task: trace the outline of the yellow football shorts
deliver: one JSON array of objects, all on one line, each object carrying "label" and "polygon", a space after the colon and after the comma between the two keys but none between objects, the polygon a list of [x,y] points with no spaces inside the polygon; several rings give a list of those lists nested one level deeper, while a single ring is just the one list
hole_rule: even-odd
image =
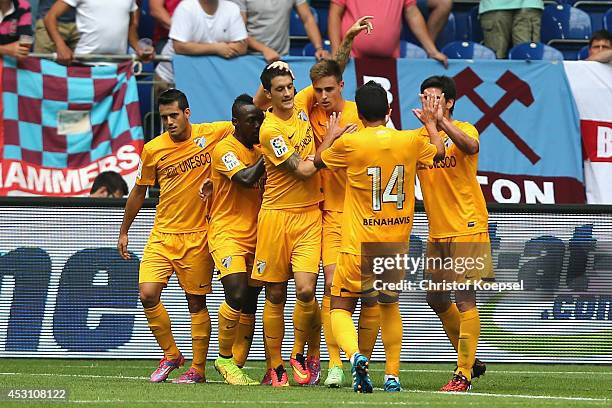
[{"label": "yellow football shorts", "polygon": [[336,264],[340,249],[341,243],[341,236],[342,212],[326,210],[323,210],[322,215],[322,261],[324,267],[329,265]]},{"label": "yellow football shorts", "polygon": [[488,232],[474,234],[462,236],[439,238],[429,238],[427,246],[427,253],[425,269],[425,279],[435,282],[449,282],[466,283],[483,280],[494,280],[490,240]]},{"label": "yellow football shorts", "polygon": [[263,282],[251,279],[250,274],[253,266],[254,254],[234,246],[227,246],[214,250],[211,254],[213,258],[216,269],[219,271],[219,280],[229,275],[237,273],[249,273],[249,286],[256,287],[262,286]]},{"label": "yellow football shorts", "polygon": [[212,284],[213,261],[208,249],[207,240],[207,231],[187,233],[163,233],[153,229],[145,248],[139,271],[139,283],[156,282],[166,284],[174,271],[180,285],[186,293],[197,295],[205,295],[212,291],[211,282]]},{"label": "yellow football shorts", "polygon": [[362,257],[358,255],[346,253],[339,253],[333,278],[331,290],[331,295],[339,297],[368,297],[377,296],[378,292],[374,288],[374,282],[375,276],[371,271],[363,274],[361,262]]},{"label": "yellow football shorts", "polygon": [[261,209],[258,218],[257,245],[255,257],[255,264],[251,275],[252,279],[268,282],[284,282],[292,278],[292,272],[299,272],[318,273],[321,255],[321,233],[322,229],[321,212],[317,204],[306,208],[286,209]]}]

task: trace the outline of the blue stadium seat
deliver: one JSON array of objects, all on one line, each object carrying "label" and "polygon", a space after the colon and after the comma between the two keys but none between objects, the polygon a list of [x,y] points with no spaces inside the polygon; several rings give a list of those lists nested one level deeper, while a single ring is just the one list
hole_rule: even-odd
[{"label": "blue stadium seat", "polygon": [[[314,56],[316,51],[314,46],[313,44],[309,42],[303,47],[301,56]],[[324,47],[327,51],[331,52],[331,42],[328,40],[324,40]]]},{"label": "blue stadium seat", "polygon": [[487,47],[477,43],[469,41],[456,41],[448,44],[440,50],[451,59],[496,59],[495,52]]},{"label": "blue stadium seat", "polygon": [[[291,14],[290,23],[290,36],[295,37],[306,37],[307,35],[303,24],[299,16],[295,10],[292,10]],[[317,10],[310,6],[310,9],[314,16],[315,20],[318,25],[318,15]]]},{"label": "blue stadium seat", "polygon": [[479,16],[478,11],[478,6],[474,6],[470,11],[467,18],[467,25],[468,39],[474,42],[481,43],[483,40],[483,33],[480,24],[478,16]]},{"label": "blue stadium seat", "polygon": [[578,52],[577,59],[580,60],[585,60],[589,55],[589,45],[585,45],[585,46],[581,48]]},{"label": "blue stadium seat", "polygon": [[562,53],[555,48],[542,43],[523,43],[514,47],[509,51],[508,58],[512,60],[550,60],[561,61],[564,59]]},{"label": "blue stadium seat", "polygon": [[141,13],[138,26],[138,33],[140,38],[153,38],[154,27],[155,21],[150,12],[149,4],[149,0],[142,0],[141,5]]},{"label": "blue stadium seat", "polygon": [[419,59],[424,59],[428,58],[426,51],[420,47],[416,45],[404,40],[400,40],[400,58]]},{"label": "blue stadium seat", "polygon": [[590,15],[592,30],[593,32],[599,30],[603,28],[602,23],[603,18],[606,13],[612,6],[612,1],[608,0],[580,0],[576,1],[568,1],[568,4],[570,4],[577,8],[586,12]]},{"label": "blue stadium seat", "polygon": [[321,34],[324,38],[328,36],[328,15],[329,9],[327,8],[317,8],[318,20],[318,24]]},{"label": "blue stadium seat", "polygon": [[612,8],[610,8],[604,15],[602,21],[602,25],[603,29],[608,30],[606,31],[612,32]]},{"label": "blue stadium seat", "polygon": [[[456,26],[455,17],[452,11],[449,15],[449,19],[438,36],[436,43],[437,47],[440,48],[448,43],[456,40]],[[419,45],[421,45],[405,22],[404,20],[402,28],[401,40],[403,40]],[[378,24],[375,21],[374,24]]]},{"label": "blue stadium seat", "polygon": [[559,4],[555,5],[547,5],[544,9],[542,16],[541,34],[542,42],[548,44],[560,42],[581,42],[588,41],[591,35],[591,21],[589,15],[585,12],[576,8],[566,5]]}]

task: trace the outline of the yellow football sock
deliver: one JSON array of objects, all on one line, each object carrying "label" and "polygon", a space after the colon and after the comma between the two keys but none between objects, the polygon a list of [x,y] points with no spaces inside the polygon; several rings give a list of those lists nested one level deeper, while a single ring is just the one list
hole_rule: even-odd
[{"label": "yellow football sock", "polygon": [[321,331],[322,325],[322,321],[321,310],[315,298],[311,306],[313,310],[313,316],[311,322],[311,327],[309,335],[307,342],[308,346],[308,350],[307,355],[312,358],[320,358]]},{"label": "yellow football sock", "polygon": [[475,359],[479,336],[480,336],[480,322],[478,308],[474,308],[464,312],[460,312],[461,323],[458,344],[458,356],[457,369],[455,373],[461,372],[468,380],[471,380],[471,372]]},{"label": "yellow football sock", "polygon": [[348,358],[351,358],[355,353],[359,351],[357,332],[354,326],[351,312],[343,309],[331,309],[331,322],[333,335],[335,338],[339,347],[345,352]]},{"label": "yellow football sock", "polygon": [[380,308],[378,304],[371,306],[364,306],[362,303],[359,319],[358,328],[359,326],[358,335],[360,352],[370,359],[377,339],[380,326]]},{"label": "yellow football sock", "polygon": [[232,350],[233,357],[234,361],[239,367],[243,367],[248,356],[253,338],[255,326],[255,314],[241,314],[239,320],[238,328]]},{"label": "yellow football sock", "polygon": [[394,376],[399,378],[400,356],[402,343],[403,327],[398,302],[392,303],[380,303],[380,313],[381,335],[386,355],[385,374]]},{"label": "yellow football sock", "polygon": [[163,304],[161,302],[151,308],[145,308],[144,312],[148,322],[149,327],[163,351],[165,358],[173,360],[180,356],[180,352],[176,345],[171,329],[171,323],[170,318]]},{"label": "yellow football sock", "polygon": [[219,307],[218,316],[218,331],[219,351],[219,355],[224,358],[228,358],[232,357],[232,350],[237,334],[241,312],[232,308],[224,301]]},{"label": "yellow football sock", "polygon": [[321,315],[322,325],[329,356],[329,368],[336,366],[342,367],[342,362],[338,345],[332,330],[330,305],[331,303],[331,297],[324,294],[322,301]]},{"label": "yellow football sock", "polygon": [[191,313],[191,324],[192,340],[193,358],[191,367],[195,369],[203,376],[205,376],[205,371],[206,361],[211,334],[211,322],[208,309],[204,309],[196,313]]},{"label": "yellow football sock", "polygon": [[272,368],[270,354],[268,346],[265,335],[264,333],[263,338],[264,348],[266,364],[266,368],[267,370]]},{"label": "yellow football sock", "polygon": [[458,349],[459,334],[461,322],[460,313],[455,303],[452,303],[450,307],[444,312],[437,314],[442,323],[445,332],[456,352]]},{"label": "yellow football sock", "polygon": [[313,307],[316,302],[314,298],[309,302],[303,302],[297,299],[293,314],[294,336],[294,344],[292,352],[292,357],[295,358],[296,354],[304,354],[304,348],[307,341],[310,336],[312,328],[312,323],[315,313],[315,308]]},{"label": "yellow football sock", "polygon": [[274,304],[267,300],[264,305],[263,318],[265,340],[270,357],[270,362],[272,369],[284,364],[282,359],[281,350],[284,333],[284,303],[278,304]]}]

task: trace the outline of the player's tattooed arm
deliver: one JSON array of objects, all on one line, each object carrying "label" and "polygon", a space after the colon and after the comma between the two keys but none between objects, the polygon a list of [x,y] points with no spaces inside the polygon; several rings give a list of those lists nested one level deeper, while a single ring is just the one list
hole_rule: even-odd
[{"label": "player's tattooed arm", "polygon": [[256,163],[239,171],[230,179],[246,187],[250,187],[257,183],[265,171],[265,168],[263,155]]},{"label": "player's tattooed arm", "polygon": [[334,58],[341,68],[341,72],[343,73],[349,59],[353,42],[357,35],[363,31],[366,31],[368,35],[373,28],[371,21],[374,17],[370,16],[364,16],[357,20],[349,29],[346,33],[344,38],[335,55]]},{"label": "player's tattooed arm", "polygon": [[316,173],[317,169],[311,159],[302,160],[297,152],[294,152],[289,158],[279,165],[280,168],[294,174],[297,178],[301,180],[305,180],[309,178]]}]

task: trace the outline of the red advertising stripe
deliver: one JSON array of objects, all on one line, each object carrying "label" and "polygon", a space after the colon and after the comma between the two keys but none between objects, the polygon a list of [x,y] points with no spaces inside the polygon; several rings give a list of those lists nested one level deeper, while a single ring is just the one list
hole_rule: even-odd
[{"label": "red advertising stripe", "polygon": [[585,158],[586,158],[592,162],[608,162],[612,163],[612,122],[588,120],[581,120],[581,131]]},{"label": "red advertising stripe", "polygon": [[550,177],[527,175],[511,175],[499,173],[478,171],[478,176],[481,187],[487,202],[535,204],[584,204],[586,201],[584,185],[579,180],[568,177]]}]

